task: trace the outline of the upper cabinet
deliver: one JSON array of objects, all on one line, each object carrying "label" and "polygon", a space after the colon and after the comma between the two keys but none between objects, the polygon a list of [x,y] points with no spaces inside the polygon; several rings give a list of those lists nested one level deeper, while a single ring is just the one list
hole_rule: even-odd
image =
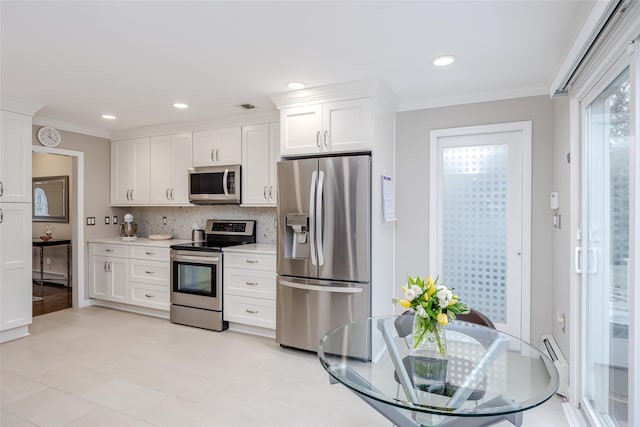
[{"label": "upper cabinet", "polygon": [[241,149],[241,127],[226,128],[194,132],[193,135],[193,159],[192,163],[194,167],[241,164],[242,160]]},{"label": "upper cabinet", "polygon": [[111,205],[140,205],[149,204],[150,200],[150,138],[139,138],[130,140],[117,141],[111,142]]},{"label": "upper cabinet", "polygon": [[277,201],[276,165],[279,158],[279,133],[280,127],[279,123],[242,126],[242,205],[275,206]]},{"label": "upper cabinet", "polygon": [[31,165],[32,153],[32,132],[31,128],[32,116],[2,110],[0,119],[1,123],[0,130],[0,202],[12,202],[31,203],[32,199],[31,193],[32,171]]},{"label": "upper cabinet", "polygon": [[189,204],[188,183],[188,170],[191,166],[192,160],[192,133],[181,133],[177,134],[160,136],[150,138],[151,149],[150,154],[150,203],[160,205]]},{"label": "upper cabinet", "polygon": [[285,156],[290,156],[326,153],[336,153],[371,150],[372,121],[371,116],[371,98],[362,98],[341,101],[321,103],[311,105],[297,106],[281,109],[281,121],[282,125],[280,155]]}]

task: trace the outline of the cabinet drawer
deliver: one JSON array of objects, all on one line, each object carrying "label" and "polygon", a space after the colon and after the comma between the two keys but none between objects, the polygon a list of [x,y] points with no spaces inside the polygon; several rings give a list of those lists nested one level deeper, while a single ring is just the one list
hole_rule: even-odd
[{"label": "cabinet drawer", "polygon": [[104,244],[100,243],[90,243],[90,255],[98,255],[120,257],[129,257],[129,247],[125,245]]},{"label": "cabinet drawer", "polygon": [[131,281],[161,285],[168,285],[170,276],[169,274],[170,266],[169,260],[165,262],[159,261],[152,261],[132,259],[130,262],[130,277]]},{"label": "cabinet drawer", "polygon": [[224,268],[238,268],[256,270],[276,271],[276,260],[274,255],[262,254],[229,253],[224,253]]},{"label": "cabinet drawer", "polygon": [[271,329],[275,329],[276,319],[276,301],[248,298],[231,295],[227,295],[224,300],[224,320],[234,322],[256,326]]},{"label": "cabinet drawer", "polygon": [[168,262],[170,258],[170,248],[163,248],[143,246],[131,246],[131,253],[130,257],[137,259],[144,259],[160,261],[164,261]]},{"label": "cabinet drawer", "polygon": [[131,292],[130,299],[130,303],[136,305],[162,310],[169,311],[170,307],[170,300],[169,287],[135,282],[131,282],[130,285]]},{"label": "cabinet drawer", "polygon": [[230,268],[224,268],[225,275],[224,284],[224,291],[225,295],[229,294],[253,298],[258,298],[276,300],[276,272]]}]

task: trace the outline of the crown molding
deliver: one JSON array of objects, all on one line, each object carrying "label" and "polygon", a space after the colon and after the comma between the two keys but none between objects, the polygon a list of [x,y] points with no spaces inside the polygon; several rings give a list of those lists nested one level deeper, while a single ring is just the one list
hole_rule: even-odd
[{"label": "crown molding", "polygon": [[528,87],[502,91],[497,91],[473,94],[457,97],[430,98],[402,103],[397,110],[401,112],[460,105],[503,100],[528,97],[533,96],[548,95],[548,86],[542,84]]},{"label": "crown molding", "polygon": [[333,102],[359,98],[374,97],[378,99],[392,111],[396,111],[399,104],[397,97],[383,81],[379,80],[361,80],[303,89],[277,93],[269,96],[278,109],[319,103],[320,102]]},{"label": "crown molding", "polygon": [[279,113],[275,110],[271,109],[267,111],[244,112],[221,118],[204,120],[163,124],[113,131],[109,134],[112,141],[144,137],[147,137],[187,132],[206,130],[229,127],[274,122],[279,120]]},{"label": "crown molding", "polygon": [[91,128],[71,123],[48,118],[44,117],[36,116],[33,119],[33,124],[40,126],[50,126],[60,130],[86,135],[109,139],[109,131],[103,129]]},{"label": "crown molding", "polygon": [[32,116],[45,105],[26,101],[21,101],[10,99],[6,99],[2,98],[4,99],[0,99],[0,109],[13,112],[27,115]]}]

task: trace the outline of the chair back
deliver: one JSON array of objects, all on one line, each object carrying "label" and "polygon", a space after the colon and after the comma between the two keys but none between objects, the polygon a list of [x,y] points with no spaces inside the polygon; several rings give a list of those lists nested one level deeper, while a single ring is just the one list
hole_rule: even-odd
[{"label": "chair back", "polygon": [[470,307],[470,312],[466,314],[460,314],[456,316],[456,320],[459,320],[484,326],[494,329],[496,329],[492,321],[486,316],[482,313]]}]

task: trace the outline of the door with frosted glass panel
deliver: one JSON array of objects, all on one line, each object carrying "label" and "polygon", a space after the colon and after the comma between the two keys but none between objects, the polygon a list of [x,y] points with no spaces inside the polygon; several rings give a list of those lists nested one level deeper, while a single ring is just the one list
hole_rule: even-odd
[{"label": "door with frosted glass panel", "polygon": [[632,159],[632,119],[630,74],[628,67],[604,89],[600,88],[590,102],[586,103],[583,116],[584,120],[582,196],[582,291],[582,318],[581,327],[582,383],[581,404],[595,425],[612,426],[628,426],[629,368],[629,323],[630,195],[630,163]]},{"label": "door with frosted glass panel", "polygon": [[498,329],[528,340],[528,330],[522,331],[523,299],[529,292],[523,292],[523,281],[528,285],[528,278],[523,278],[523,244],[523,220],[523,198],[529,197],[524,185],[527,168],[523,166],[523,149],[530,138],[530,121],[514,124],[494,125],[436,131],[432,132],[432,183],[431,210],[436,218],[431,225],[432,246],[430,252],[432,272],[438,273],[445,284],[455,290],[465,302],[490,318]]}]

